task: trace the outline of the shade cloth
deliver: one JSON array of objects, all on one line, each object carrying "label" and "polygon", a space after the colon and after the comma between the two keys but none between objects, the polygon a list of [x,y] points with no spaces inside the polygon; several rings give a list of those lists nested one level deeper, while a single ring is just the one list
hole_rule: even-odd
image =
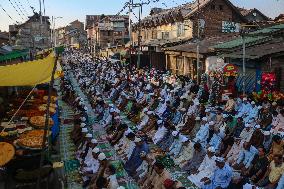
[{"label": "shade cloth", "polygon": [[[50,82],[55,59],[56,61],[54,53],[51,53],[45,58],[38,60],[30,61],[17,64],[2,66],[0,66],[0,86],[33,86],[39,84]],[[61,67],[58,63],[57,65],[57,69],[54,78],[58,78],[61,74]]]}]

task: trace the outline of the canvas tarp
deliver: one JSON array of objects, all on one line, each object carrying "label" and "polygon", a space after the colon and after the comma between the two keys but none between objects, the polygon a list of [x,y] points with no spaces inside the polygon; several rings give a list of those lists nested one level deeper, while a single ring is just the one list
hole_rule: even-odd
[{"label": "canvas tarp", "polygon": [[[34,86],[38,84],[46,83],[50,81],[54,64],[56,59],[53,52],[49,55],[43,59],[25,62],[17,64],[2,66],[0,66],[0,86]],[[59,64],[57,64],[57,68],[55,76],[55,78],[58,78],[61,74],[61,68]]]}]

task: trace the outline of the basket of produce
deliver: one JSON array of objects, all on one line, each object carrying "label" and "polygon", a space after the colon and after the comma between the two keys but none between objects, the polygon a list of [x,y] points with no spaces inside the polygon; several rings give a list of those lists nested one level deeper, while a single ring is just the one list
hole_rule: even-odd
[{"label": "basket of produce", "polygon": [[4,166],[5,165],[12,160],[15,154],[15,150],[14,146],[8,143],[4,142],[0,142],[0,167]]},{"label": "basket of produce", "polygon": [[[31,117],[29,121],[30,123],[33,127],[43,129],[45,127],[45,123],[46,117],[44,116],[33,116],[35,117]],[[52,119],[50,118],[49,117],[48,123],[49,127],[53,126],[54,123]]]},{"label": "basket of produce", "polygon": [[[17,141],[17,145],[26,149],[37,150],[42,148],[43,139],[44,131],[45,130],[30,130],[32,131],[28,131],[20,135],[18,140]],[[50,132],[48,132],[48,135],[50,135]]]}]

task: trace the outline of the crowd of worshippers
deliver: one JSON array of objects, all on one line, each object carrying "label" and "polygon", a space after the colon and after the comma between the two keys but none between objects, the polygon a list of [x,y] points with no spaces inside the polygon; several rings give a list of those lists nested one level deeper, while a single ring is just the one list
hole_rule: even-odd
[{"label": "crowd of worshippers", "polygon": [[[105,155],[96,146],[98,141],[93,139],[90,130],[101,127],[106,130],[108,140],[124,163],[124,168],[142,189],[180,189],[184,188],[178,180],[172,179],[171,174],[162,163],[158,162],[149,145],[157,146],[161,152],[172,158],[177,166],[184,172],[188,174],[188,179],[198,187],[208,189],[243,189],[256,188],[279,189],[284,188],[284,165],[283,161],[284,149],[284,141],[282,136],[284,132],[284,112],[283,105],[279,103],[266,101],[256,103],[248,97],[239,98],[230,96],[228,102],[214,106],[200,101],[200,88],[204,87],[189,79],[183,79],[169,73],[153,69],[140,70],[122,66],[118,63],[114,63],[104,60],[95,59],[78,51],[66,51],[63,58],[65,74],[62,86],[64,93],[64,99],[71,104],[80,116],[79,116],[72,133],[72,137],[77,147],[77,157],[81,164],[80,171],[84,180],[84,185],[93,188],[118,188],[115,176],[115,169],[109,165]],[[75,95],[75,90],[70,81],[70,72],[74,75],[76,81],[88,97],[92,110],[87,109],[86,100]],[[96,124],[90,125],[86,111],[94,111],[96,118]],[[131,128],[124,121],[123,112],[135,125],[135,129]],[[104,99],[110,99],[112,103],[107,103]]]}]

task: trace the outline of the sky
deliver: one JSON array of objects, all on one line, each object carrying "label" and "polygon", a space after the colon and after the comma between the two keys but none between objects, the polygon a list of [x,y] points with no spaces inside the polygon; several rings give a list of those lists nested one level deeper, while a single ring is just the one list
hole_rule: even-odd
[{"label": "sky", "polygon": [[[127,0],[44,0],[45,4],[46,16],[63,17],[56,19],[56,28],[58,27],[65,26],[69,23],[77,19],[85,23],[85,15],[108,14],[117,14],[122,8],[124,4]],[[32,16],[32,10],[30,6],[34,7],[37,12],[39,9],[39,0],[0,0],[0,30],[4,31],[8,31],[8,26],[16,21],[23,22],[27,20],[27,16],[25,15]],[[232,3],[237,6],[246,8],[248,9],[253,8],[257,8],[269,17],[273,18],[284,12],[284,0],[231,0]],[[186,2],[191,2],[194,0],[161,0],[156,3],[152,3],[143,7],[143,16],[147,16],[153,7],[170,8],[182,4]],[[140,2],[141,0],[134,0],[134,3]],[[122,12],[122,13],[126,14],[126,11]],[[147,0],[142,0],[142,1],[147,2]],[[10,15],[10,19],[8,15]]]}]

